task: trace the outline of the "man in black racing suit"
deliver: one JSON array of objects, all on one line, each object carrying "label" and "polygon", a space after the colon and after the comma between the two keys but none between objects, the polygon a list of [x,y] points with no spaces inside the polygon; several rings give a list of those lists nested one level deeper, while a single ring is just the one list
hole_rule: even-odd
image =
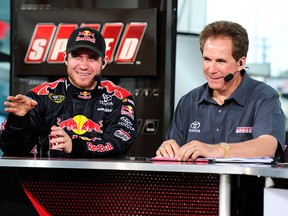
[{"label": "man in black racing suit", "polygon": [[6,156],[25,156],[33,154],[42,157],[81,157],[85,158],[100,157],[112,157],[123,156],[126,154],[136,138],[137,132],[137,122],[135,111],[134,99],[130,92],[114,84],[110,81],[100,79],[101,70],[106,66],[108,59],[105,55],[106,48],[105,41],[101,34],[97,31],[88,27],[82,27],[74,30],[68,40],[66,50],[64,54],[68,77],[50,83],[46,82],[34,88],[25,95],[8,96],[7,101],[3,104],[6,106],[5,111],[9,112],[7,118],[3,123],[1,129],[0,145],[2,150]]}]

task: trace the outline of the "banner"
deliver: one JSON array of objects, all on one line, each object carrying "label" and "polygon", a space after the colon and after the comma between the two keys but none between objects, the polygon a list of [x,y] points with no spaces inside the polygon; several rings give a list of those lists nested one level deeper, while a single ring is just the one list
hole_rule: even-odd
[{"label": "banner", "polygon": [[157,75],[156,71],[157,65],[157,14],[156,9],[108,9],[106,10],[60,10],[38,11],[17,11],[16,16],[16,24],[14,28],[13,41],[13,68],[16,76],[28,75],[31,76],[57,76],[66,75],[66,68],[63,53],[66,49],[66,45],[69,35],[76,27],[89,26],[100,31],[105,39],[109,66],[105,68],[102,73],[103,76],[153,76]]}]

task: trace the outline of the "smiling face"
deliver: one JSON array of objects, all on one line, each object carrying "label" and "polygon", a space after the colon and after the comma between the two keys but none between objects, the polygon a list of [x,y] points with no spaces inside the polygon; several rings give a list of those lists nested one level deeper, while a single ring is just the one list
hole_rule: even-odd
[{"label": "smiling face", "polygon": [[[234,59],[232,55],[232,42],[231,38],[227,37],[211,37],[206,40],[203,50],[203,71],[209,86],[212,89],[221,92],[233,92],[237,87],[241,81],[242,77],[239,74],[241,73],[235,73],[236,71],[240,71],[241,69],[239,62]],[[234,78],[231,81],[227,82],[224,81],[224,77],[231,73],[234,74]]]},{"label": "smiling face", "polygon": [[88,49],[82,48],[81,48],[68,54],[66,63],[67,65],[67,72],[69,79],[70,82],[76,87],[85,90],[91,90],[95,88],[97,84],[94,79],[95,76],[101,74],[101,70],[105,67],[105,63],[104,65],[102,64],[103,58],[98,56],[92,51]]}]

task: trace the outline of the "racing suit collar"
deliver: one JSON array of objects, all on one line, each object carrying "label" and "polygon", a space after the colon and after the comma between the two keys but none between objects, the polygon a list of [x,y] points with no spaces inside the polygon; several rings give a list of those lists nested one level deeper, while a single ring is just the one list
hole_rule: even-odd
[{"label": "racing suit collar", "polygon": [[93,98],[99,95],[101,90],[100,83],[100,79],[97,83],[97,85],[95,89],[91,90],[86,90],[80,89],[76,87],[69,81],[68,77],[66,77],[65,81],[65,85],[66,91],[70,94],[75,98],[83,99],[85,100]]}]

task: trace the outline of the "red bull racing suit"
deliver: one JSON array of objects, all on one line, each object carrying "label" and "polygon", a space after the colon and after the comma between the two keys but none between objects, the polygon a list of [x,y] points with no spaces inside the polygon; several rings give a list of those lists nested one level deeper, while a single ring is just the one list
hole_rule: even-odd
[{"label": "red bull racing suit", "polygon": [[[0,141],[0,145],[4,155],[13,156],[24,156],[32,154],[36,154],[40,157],[110,157],[123,156],[126,154],[136,138],[137,132],[137,121],[135,111],[134,99],[130,92],[116,85],[112,81],[99,80],[97,87],[91,91],[78,89],[71,84],[67,78],[63,78],[51,83],[46,82],[34,88],[26,94],[27,96],[37,101],[38,105],[23,117],[16,116],[10,113],[2,124]],[[63,151],[55,150],[51,150],[49,146],[49,136],[52,125],[61,126],[72,139],[72,151],[69,155]]]}]

